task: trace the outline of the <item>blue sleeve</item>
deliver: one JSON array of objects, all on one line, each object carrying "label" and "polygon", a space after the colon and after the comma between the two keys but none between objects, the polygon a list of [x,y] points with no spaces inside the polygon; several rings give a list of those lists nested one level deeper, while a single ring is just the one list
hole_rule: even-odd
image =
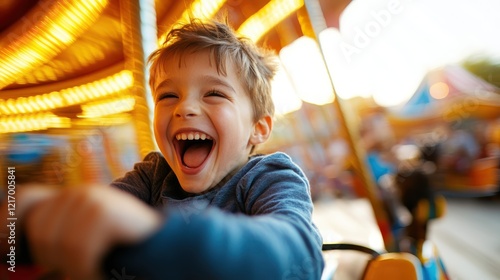
[{"label": "blue sleeve", "polygon": [[247,215],[224,212],[214,207],[204,208],[200,207],[198,211],[167,208],[166,221],[160,230],[142,243],[131,247],[117,249],[107,258],[105,272],[113,274],[133,276],[146,279],[260,279],[320,279],[324,264],[321,252],[322,239],[311,220],[312,206],[307,181],[299,169],[292,171],[286,168],[279,168],[280,162],[271,162],[267,165],[279,165],[267,172],[257,172],[253,175],[243,178],[254,186],[249,192],[241,193]]}]

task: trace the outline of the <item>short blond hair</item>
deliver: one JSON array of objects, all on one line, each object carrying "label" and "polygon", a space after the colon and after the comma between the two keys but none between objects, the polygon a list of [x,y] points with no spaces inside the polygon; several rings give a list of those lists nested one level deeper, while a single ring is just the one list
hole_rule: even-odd
[{"label": "short blond hair", "polygon": [[274,116],[274,106],[271,94],[271,82],[277,70],[278,65],[275,54],[269,50],[257,47],[253,42],[246,38],[238,36],[228,23],[215,20],[207,20],[191,19],[189,23],[176,25],[171,29],[162,45],[149,56],[150,70],[150,78],[149,83],[152,91],[160,72],[172,65],[166,65],[167,59],[189,53],[208,50],[215,61],[218,73],[226,76],[226,62],[233,62],[238,70],[244,87],[249,95],[252,103],[255,122],[266,115]]}]

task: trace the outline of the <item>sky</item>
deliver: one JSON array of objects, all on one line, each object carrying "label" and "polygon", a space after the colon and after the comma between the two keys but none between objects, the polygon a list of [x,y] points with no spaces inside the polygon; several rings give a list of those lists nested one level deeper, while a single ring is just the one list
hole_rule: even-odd
[{"label": "sky", "polygon": [[467,58],[478,54],[496,59],[500,58],[500,0],[353,0],[340,17],[340,29],[330,28],[321,32],[320,41],[338,96],[346,99],[355,96],[365,96],[373,95],[375,101],[381,106],[393,106],[403,104],[412,96],[428,71],[450,64],[457,64]]}]

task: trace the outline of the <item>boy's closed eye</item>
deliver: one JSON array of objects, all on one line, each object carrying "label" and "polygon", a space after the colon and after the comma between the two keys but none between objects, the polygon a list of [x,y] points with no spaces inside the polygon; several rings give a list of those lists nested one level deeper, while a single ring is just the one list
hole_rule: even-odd
[{"label": "boy's closed eye", "polygon": [[166,93],[161,93],[157,94],[156,99],[156,103],[160,102],[162,100],[172,98],[177,98],[179,97],[175,94],[170,92],[164,92]]},{"label": "boy's closed eye", "polygon": [[208,97],[218,97],[227,98],[229,97],[225,94],[217,90],[209,90],[211,91],[207,92],[205,96]]}]

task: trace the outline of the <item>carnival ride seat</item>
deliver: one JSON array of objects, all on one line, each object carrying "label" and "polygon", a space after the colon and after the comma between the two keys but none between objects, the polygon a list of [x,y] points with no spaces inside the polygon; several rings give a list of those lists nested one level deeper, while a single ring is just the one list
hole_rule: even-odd
[{"label": "carnival ride seat", "polygon": [[[379,279],[394,280],[406,279],[413,280],[420,280],[424,279],[422,270],[422,266],[419,259],[415,255],[404,252],[378,252],[370,248],[360,245],[345,243],[333,243],[331,244],[323,244],[323,251],[336,250],[353,250],[365,253],[372,255],[371,256],[366,265],[362,275],[362,280],[375,280]],[[335,279],[334,272],[328,272],[330,274],[323,277],[323,279]]]},{"label": "carnival ride seat", "polygon": [[[420,258],[413,254],[406,252],[378,252],[370,248],[360,245],[348,243],[331,243],[323,244],[323,252],[334,250],[352,250],[368,254],[370,255],[360,279],[363,280],[376,280],[380,279],[389,280],[438,280],[449,279],[444,265],[440,257],[437,248],[431,240],[425,240],[423,247],[423,252]],[[324,269],[322,280],[335,279],[335,270]]]}]

